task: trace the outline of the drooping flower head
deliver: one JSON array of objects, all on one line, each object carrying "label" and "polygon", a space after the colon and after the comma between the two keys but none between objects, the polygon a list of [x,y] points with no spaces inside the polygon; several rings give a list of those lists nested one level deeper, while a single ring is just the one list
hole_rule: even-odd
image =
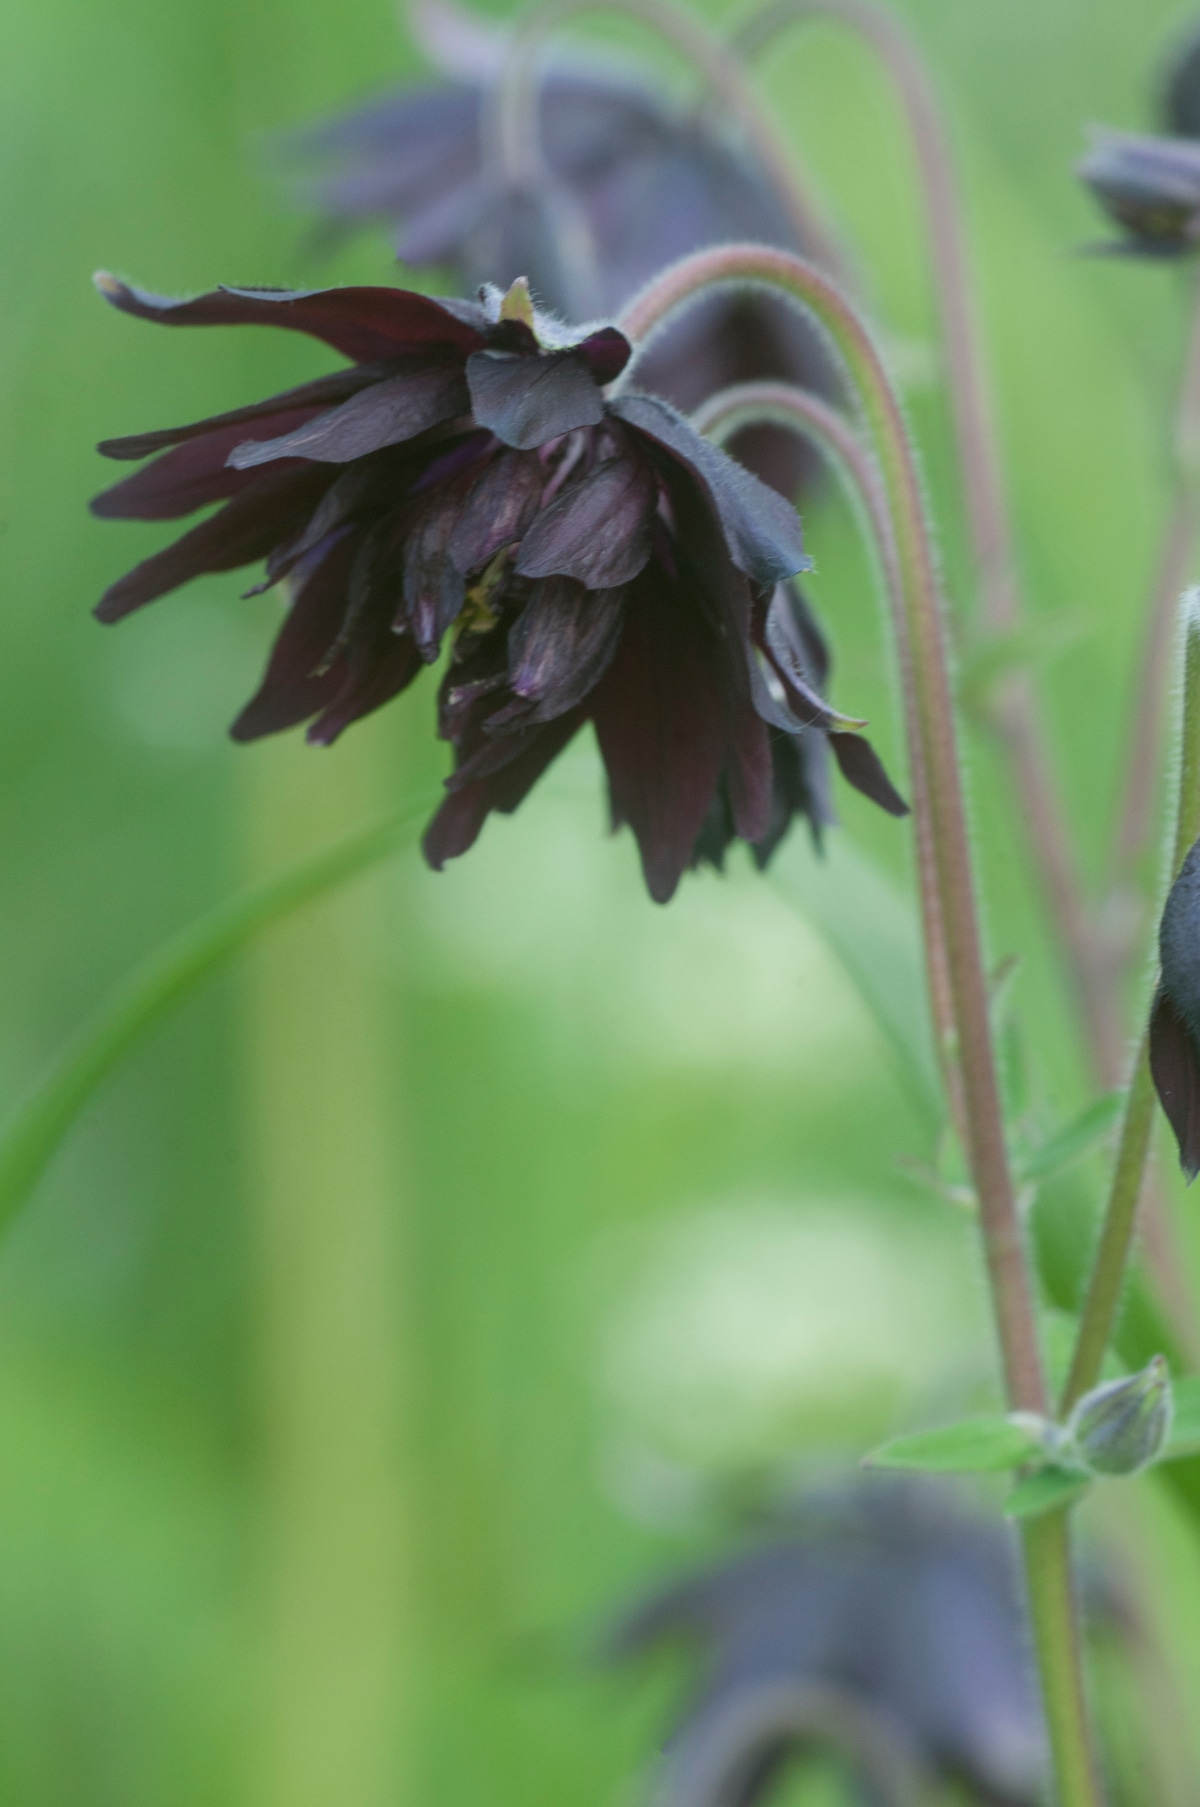
[{"label": "drooping flower head", "polygon": [[[448,0],[426,0],[408,10],[408,23],[440,76],[410,85],[289,139],[281,148],[289,170],[302,169],[299,190],[335,234],[375,220],[391,228],[399,259],[412,268],[444,270],[466,294],[489,280],[504,287],[524,275],[540,304],[568,318],[613,317],[658,271],[687,254],[716,244],[754,240],[821,261],[821,246],[798,238],[797,225],[753,153],[716,107],[673,99],[651,69],[627,58],[552,56],[545,65],[536,100],[537,141],[543,168],[533,187],[513,179],[488,152],[487,117],[505,61],[506,32]],[[773,377],[833,398],[837,375],[819,335],[786,304],[770,297],[720,293],[700,302],[658,336],[641,363],[641,384],[687,412],[728,384]],[[766,425],[746,428],[732,442],[736,457],[791,500],[816,470],[814,458],[792,432]]]},{"label": "drooping flower head", "polygon": [[383,287],[305,291],[222,288],[188,301],[168,301],[105,276],[101,293],[120,310],[164,324],[272,324],[314,335],[351,360],[342,370],[252,405],[189,425],[104,443],[106,456],[154,461],[95,499],[101,516],[172,520],[215,502],[217,511],[110,587],[96,613],[112,623],[197,575],[266,559],[265,587],[285,579],[290,604],[259,689],[232,726],[241,741],[309,721],[309,739],[323,744],[404,689],[451,644],[440,696],[440,732],[454,747],[456,768],[424,843],[434,867],[470,848],[492,810],[511,812],[586,721],[593,724],[608,777],[613,822],[633,828],[651,895],[665,902],[687,866],[707,856],[714,810],[732,835],[764,848],[806,800],[780,786],[771,734],[823,736],[850,782],[895,814],[906,809],[856,725],[833,711],[812,680],[813,652],[787,581],[808,564],[795,511],[657,396],[604,394],[630,358],[629,341],[612,325],[570,334],[535,311],[525,284],[458,302]]},{"label": "drooping flower head", "polygon": [[1151,1070],[1158,1096],[1176,1137],[1181,1167],[1189,1183],[1200,1173],[1200,841],[1189,852],[1168,895],[1161,920],[1159,937],[1161,976],[1151,1011],[1149,1044]]}]

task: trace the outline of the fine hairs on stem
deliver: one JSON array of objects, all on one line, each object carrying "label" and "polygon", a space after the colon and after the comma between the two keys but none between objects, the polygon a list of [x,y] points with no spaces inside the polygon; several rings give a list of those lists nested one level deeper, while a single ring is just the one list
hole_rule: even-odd
[{"label": "fine hairs on stem", "polygon": [[[963,1083],[967,1152],[979,1206],[979,1220],[1010,1408],[1045,1414],[1047,1407],[1028,1264],[1016,1208],[997,1081],[941,609],[920,481],[898,401],[867,330],[835,285],[817,269],[787,254],[755,246],[728,246],[696,254],[660,275],[629,305],[620,324],[637,347],[688,301],[716,286],[766,287],[789,298],[823,329],[842,358],[879,466],[899,575],[898,645],[908,647],[906,724],[927,780],[921,806],[926,812],[937,880],[940,921]],[[1024,1535],[1025,1569],[1055,1775],[1062,1807],[1098,1807],[1102,1799],[1088,1730],[1066,1520],[1060,1513],[1032,1523]]]}]

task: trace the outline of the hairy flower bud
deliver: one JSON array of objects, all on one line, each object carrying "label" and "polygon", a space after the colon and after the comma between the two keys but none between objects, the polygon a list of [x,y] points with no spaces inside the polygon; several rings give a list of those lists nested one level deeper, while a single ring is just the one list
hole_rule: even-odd
[{"label": "hairy flower bud", "polygon": [[1164,1357],[1156,1355],[1144,1369],[1129,1377],[1101,1384],[1083,1396],[1073,1412],[1067,1429],[1075,1457],[1090,1473],[1103,1476],[1135,1475],[1158,1457],[1170,1431],[1173,1408],[1170,1374]]},{"label": "hairy flower bud", "polygon": [[1151,1012],[1149,1035],[1150,1066],[1158,1096],[1176,1137],[1181,1166],[1190,1184],[1200,1169],[1200,845],[1198,841],[1190,850],[1167,899],[1159,929],[1161,979]]}]

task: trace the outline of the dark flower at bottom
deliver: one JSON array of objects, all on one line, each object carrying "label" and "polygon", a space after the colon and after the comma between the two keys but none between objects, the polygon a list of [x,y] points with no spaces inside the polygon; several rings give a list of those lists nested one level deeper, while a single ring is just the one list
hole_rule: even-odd
[{"label": "dark flower at bottom", "polygon": [[[666,1807],[754,1807],[766,1800],[789,1755],[822,1744],[822,1717],[866,1747],[894,1753],[898,1769],[941,1783],[958,1782],[991,1807],[1033,1807],[1042,1800],[1045,1775],[1043,1736],[1011,1550],[1001,1527],[969,1515],[938,1484],[904,1482],[854,1487],[807,1501],[796,1531],[712,1565],[648,1598],[618,1629],[611,1650],[620,1657],[679,1638],[696,1646],[702,1669],[664,1751],[655,1798]],[[864,1800],[877,1803],[869,1764],[849,1761]]]},{"label": "dark flower at bottom", "polygon": [[817,817],[780,736],[823,735],[849,781],[896,815],[906,811],[869,745],[828,705],[814,679],[813,646],[785,583],[808,564],[794,510],[656,396],[603,394],[629,358],[629,344],[613,326],[570,336],[535,313],[524,284],[471,301],[445,301],[384,287],[301,292],[226,289],[176,303],[103,278],[101,291],[119,309],[166,324],[276,324],[319,337],[352,360],[347,368],[256,404],[185,426],[103,444],[107,456],[156,460],[95,500],[100,515],[170,520],[215,502],[219,510],[112,586],[96,612],[112,622],[197,575],[266,559],[266,587],[285,578],[291,601],[259,690],[232,727],[243,741],[310,720],[309,738],[325,744],[404,688],[451,643],[440,699],[440,732],[455,748],[455,769],[424,844],[435,868],[470,848],[491,811],[512,812],[585,721],[593,724],[608,776],[613,822],[634,829],[650,894],[664,902],[697,856],[715,805],[725,811],[728,832],[761,848],[775,843],[796,809]]},{"label": "dark flower at bottom", "polygon": [[1154,1084],[1177,1141],[1181,1167],[1190,1184],[1200,1170],[1200,845],[1197,841],[1188,854],[1167,898],[1159,930],[1161,977],[1151,1011],[1149,1034],[1149,1057]]}]

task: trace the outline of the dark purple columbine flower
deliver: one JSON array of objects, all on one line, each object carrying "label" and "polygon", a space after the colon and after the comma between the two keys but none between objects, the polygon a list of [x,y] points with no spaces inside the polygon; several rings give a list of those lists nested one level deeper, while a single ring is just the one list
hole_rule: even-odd
[{"label": "dark purple columbine flower", "polygon": [[1191,255],[1200,245],[1200,144],[1189,138],[1170,138],[1103,131],[1096,134],[1091,151],[1078,167],[1078,174],[1126,236],[1098,248],[1113,253],[1163,258]]},{"label": "dark purple columbine flower", "polygon": [[[482,122],[503,63],[504,33],[440,0],[411,10],[410,22],[444,79],[404,88],[293,139],[283,148],[290,164],[315,164],[320,172],[301,188],[334,232],[377,219],[392,227],[399,259],[415,268],[445,270],[464,293],[490,280],[504,287],[525,275],[539,303],[567,318],[612,318],[661,268],[690,253],[715,244],[753,240],[813,256],[818,247],[803,242],[768,177],[715,108],[675,103],[638,64],[598,58],[550,61],[538,93],[539,143],[546,171],[532,192],[510,186],[485,153]],[[641,364],[641,383],[687,412],[729,383],[772,377],[834,397],[838,379],[821,340],[790,308],[772,298],[717,295],[693,308],[655,341]],[[796,436],[776,426],[745,428],[732,445],[738,459],[791,499],[816,465]]]},{"label": "dark purple columbine flower", "polygon": [[1190,1184],[1200,1169],[1200,841],[1190,851],[1167,898],[1160,925],[1161,980],[1152,1007],[1149,1032],[1150,1065],[1158,1096],[1176,1137],[1181,1167]]},{"label": "dark purple columbine flower", "polygon": [[621,1657],[679,1639],[695,1646],[702,1668],[676,1727],[665,1745],[655,1798],[666,1807],[751,1807],[765,1800],[787,1757],[823,1745],[826,1730],[843,1749],[861,1749],[862,1765],[849,1758],[866,1802],[883,1799],[870,1783],[891,1752],[898,1773],[892,1799],[901,1798],[900,1776],[919,1775],[926,1783],[958,1784],[990,1807],[1033,1807],[1045,1797],[1044,1739],[1011,1549],[1002,1527],[969,1515],[937,1484],[904,1482],[853,1488],[808,1503],[796,1531],[709,1567],[649,1598],[619,1627],[611,1651]]},{"label": "dark purple columbine flower", "polygon": [[166,324],[274,324],[317,336],[352,361],[343,369],[266,400],[198,423],[104,443],[108,457],[155,460],[95,499],[101,516],[171,520],[217,502],[216,512],[110,587],[96,613],[111,623],[198,575],[266,559],[265,587],[286,578],[291,602],[259,689],[232,727],[242,741],[309,721],[309,739],[325,744],[403,689],[451,643],[440,699],[440,733],[454,745],[456,769],[424,842],[435,868],[471,846],[491,811],[512,812],[585,721],[593,724],[607,771],[614,824],[634,829],[651,895],[664,902],[695,858],[718,799],[733,834],[761,848],[780,836],[782,815],[810,807],[772,749],[772,734],[824,736],[849,781],[895,815],[906,810],[869,745],[824,700],[787,581],[807,564],[795,511],[656,396],[603,393],[629,360],[629,342],[611,325],[572,336],[535,314],[523,283],[464,302],[380,287],[305,292],[223,288],[189,301],[170,301],[103,277],[101,291],[119,309]]}]

